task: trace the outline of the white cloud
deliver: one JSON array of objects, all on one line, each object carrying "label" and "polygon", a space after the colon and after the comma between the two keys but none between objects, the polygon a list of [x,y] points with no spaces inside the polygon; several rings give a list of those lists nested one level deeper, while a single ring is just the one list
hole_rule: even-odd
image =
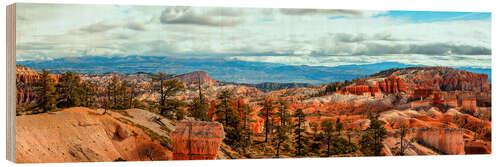
[{"label": "white cloud", "polygon": [[[80,5],[49,5],[19,4],[17,28],[18,60],[52,59],[62,57],[71,57],[91,55],[110,56],[123,55],[153,55],[164,56],[202,54],[226,58],[230,57],[250,61],[269,62],[302,65],[326,65],[330,66],[359,63],[373,63],[385,61],[396,61],[404,63],[434,65],[488,67],[491,65],[491,20],[448,21],[425,23],[416,23],[401,19],[392,18],[388,16],[371,17],[386,11],[291,9],[220,8],[141,6]],[[331,20],[327,18],[333,16],[347,16]],[[248,55],[243,58],[241,54]]]}]

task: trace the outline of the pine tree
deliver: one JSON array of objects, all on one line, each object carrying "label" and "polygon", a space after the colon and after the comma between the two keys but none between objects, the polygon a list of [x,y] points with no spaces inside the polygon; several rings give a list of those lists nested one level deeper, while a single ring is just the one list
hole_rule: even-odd
[{"label": "pine tree", "polygon": [[381,153],[383,146],[383,141],[387,136],[387,132],[385,128],[382,126],[386,123],[385,122],[380,120],[375,116],[375,117],[370,116],[370,127],[365,130],[365,134],[362,135],[362,139],[360,140],[361,150],[365,155],[374,156],[380,156],[383,154]]},{"label": "pine tree", "polygon": [[272,100],[273,99],[269,98],[262,103],[260,104],[262,105],[261,114],[262,115],[265,117],[265,141],[267,144],[268,140],[268,136],[270,127],[270,116],[271,118],[273,113],[272,113],[274,109],[274,105]]},{"label": "pine tree", "polygon": [[281,125],[279,126],[278,126],[276,135],[274,140],[275,140],[277,144],[276,147],[276,157],[279,158],[280,156],[280,152],[281,144],[288,140],[289,138],[288,134],[287,136],[288,128],[286,125]]},{"label": "pine tree", "polygon": [[280,100],[279,102],[278,115],[280,122],[279,126],[277,128],[277,132],[275,138],[276,143],[277,141],[276,151],[277,151],[275,156],[279,158],[280,154],[280,148],[282,143],[287,141],[289,139],[288,132],[290,119],[288,116],[288,105],[285,100]]},{"label": "pine tree", "polygon": [[49,76],[49,72],[44,69],[43,68],[42,73],[40,79],[38,83],[39,86],[37,87],[36,92],[40,98],[39,102],[38,103],[38,108],[40,108],[42,112],[47,112],[55,109],[57,107],[55,106],[57,97],[56,92],[56,88],[55,90],[53,79]]},{"label": "pine tree", "polygon": [[401,125],[399,129],[400,138],[400,142],[399,153],[398,151],[397,155],[404,155],[405,150],[408,149],[408,148],[410,144],[408,143],[404,140],[409,130],[409,128],[405,125]]},{"label": "pine tree", "polygon": [[95,107],[96,103],[95,98],[97,95],[97,93],[95,89],[96,86],[92,83],[88,81],[84,81],[82,85],[83,85],[84,93],[84,100],[85,102],[84,106],[92,108]]},{"label": "pine tree", "polygon": [[234,107],[233,107],[229,104],[232,103],[233,99],[232,99],[230,91],[227,89],[226,89],[222,91],[217,95],[217,100],[218,98],[219,102],[216,106],[216,110],[215,112],[217,116],[217,121],[221,122],[224,126],[229,126],[229,122],[230,116],[234,111]]},{"label": "pine tree", "polygon": [[134,108],[137,107],[133,104],[135,104],[134,101],[136,100],[135,97],[137,95],[136,88],[137,84],[135,83],[130,83],[129,86],[130,89],[129,94],[128,101],[129,99],[129,107],[127,108]]},{"label": "pine tree", "polygon": [[57,92],[59,93],[58,106],[64,108],[77,106],[81,106],[82,102],[84,101],[83,97],[84,93],[84,90],[82,86],[80,77],[76,73],[70,72],[65,72],[59,80],[59,82],[57,85]]},{"label": "pine tree", "polygon": [[327,151],[326,151],[328,158],[331,154],[330,153],[330,147],[332,140],[334,129],[333,122],[334,121],[330,119],[326,119],[321,122],[321,124],[322,130],[324,134],[324,138],[326,143],[327,143]]},{"label": "pine tree", "polygon": [[242,143],[245,149],[245,153],[250,145],[251,145],[252,141],[251,137],[252,133],[252,129],[250,127],[250,123],[254,121],[250,116],[253,112],[252,107],[251,109],[250,105],[244,103],[242,106],[242,112],[244,113],[240,114],[244,117],[242,118],[243,122],[243,134],[245,137],[244,141]]},{"label": "pine tree", "polygon": [[153,90],[159,93],[160,97],[158,103],[159,103],[160,113],[161,115],[173,118],[172,113],[173,115],[172,111],[174,111],[176,115],[180,115],[179,110],[175,110],[180,108],[182,103],[175,99],[169,100],[170,98],[175,96],[179,92],[184,91],[185,88],[182,82],[181,82],[177,79],[167,79],[167,75],[163,73],[159,72],[158,74],[153,76],[153,82],[155,83],[153,87]]},{"label": "pine tree", "polygon": [[195,98],[190,102],[189,107],[190,116],[196,119],[197,120],[206,121],[210,120],[208,118],[207,111],[208,113],[208,106],[206,103],[202,103],[199,98]]},{"label": "pine tree", "polygon": [[340,133],[341,133],[343,129],[343,126],[342,121],[341,123],[339,116],[336,120],[335,127],[336,132],[337,130],[338,135],[340,135]]},{"label": "pine tree", "polygon": [[234,105],[234,101],[229,90],[227,89],[220,92],[217,96],[219,102],[216,106],[216,120],[222,123],[224,127],[224,131],[226,132],[226,136],[224,142],[234,147],[239,147],[243,146],[243,137],[242,133],[243,131],[243,127],[241,123],[241,119],[236,112]]},{"label": "pine tree", "polygon": [[296,155],[297,157],[306,155],[306,153],[305,149],[308,142],[305,136],[305,129],[303,125],[305,121],[305,115],[302,110],[303,109],[298,109],[294,115],[295,119],[296,117],[296,122],[294,131],[295,137],[295,142],[296,146],[295,147]]},{"label": "pine tree", "polygon": [[198,98],[194,98],[189,105],[189,109],[191,117],[193,117],[198,120],[204,121],[208,121],[209,120],[208,115],[208,105],[205,101],[205,99],[202,93],[201,82],[200,76],[198,76],[198,90],[199,94]]}]

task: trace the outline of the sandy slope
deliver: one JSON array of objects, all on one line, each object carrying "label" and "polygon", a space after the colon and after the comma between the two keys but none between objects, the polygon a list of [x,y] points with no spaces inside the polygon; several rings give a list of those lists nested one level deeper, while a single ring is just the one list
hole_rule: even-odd
[{"label": "sandy slope", "polygon": [[112,117],[107,115],[102,115],[92,110],[85,108],[76,107],[67,109],[58,112],[20,116],[16,117],[16,161],[20,163],[37,162],[70,162],[93,161],[112,161],[120,157],[128,161],[145,160],[164,160],[171,159],[171,152],[163,147],[158,143],[153,141],[139,128],[124,124]]}]

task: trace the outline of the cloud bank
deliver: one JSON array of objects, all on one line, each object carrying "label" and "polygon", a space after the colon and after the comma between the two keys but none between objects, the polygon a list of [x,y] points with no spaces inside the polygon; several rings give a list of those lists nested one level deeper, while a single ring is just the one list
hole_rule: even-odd
[{"label": "cloud bank", "polygon": [[386,11],[335,10],[331,9],[274,9],[160,6],[70,5],[39,4],[19,4],[17,19],[17,60],[48,60],[64,57],[95,56],[127,56],[131,55],[164,56],[182,58],[203,57],[277,63],[297,65],[328,66],[351,64],[366,64],[390,61],[411,64],[491,68],[491,18],[472,19],[465,17],[461,21],[460,13],[454,14],[454,19],[429,18],[429,22],[422,21],[416,22],[412,20],[393,16]]}]

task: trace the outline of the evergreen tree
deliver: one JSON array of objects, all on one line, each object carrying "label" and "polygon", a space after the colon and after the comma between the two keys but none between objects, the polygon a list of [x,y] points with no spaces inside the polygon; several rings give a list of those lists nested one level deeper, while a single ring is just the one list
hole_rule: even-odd
[{"label": "evergreen tree", "polygon": [[206,121],[210,120],[208,118],[207,111],[208,113],[208,104],[204,103],[198,98],[195,98],[190,102],[189,107],[190,116],[196,119],[197,120]]},{"label": "evergreen tree", "polygon": [[400,141],[399,152],[395,153],[398,155],[404,155],[405,150],[410,146],[410,144],[404,140],[409,130],[409,128],[405,125],[401,125],[398,132],[399,132],[400,136]]},{"label": "evergreen tree", "polygon": [[261,112],[261,116],[264,116],[265,118],[265,141],[267,144],[268,140],[268,136],[270,128],[270,116],[271,118],[273,113],[272,113],[274,109],[274,105],[272,100],[271,98],[267,98],[262,104],[261,102],[262,107]]},{"label": "evergreen tree", "polygon": [[279,101],[279,106],[278,111],[280,122],[280,126],[289,126],[291,120],[290,119],[289,114],[288,103],[286,101],[282,100]]},{"label": "evergreen tree", "polygon": [[288,127],[285,125],[282,125],[278,126],[276,135],[274,140],[275,140],[277,144],[276,147],[276,157],[279,158],[280,156],[280,154],[281,144],[288,140],[289,138],[287,134],[288,130]]},{"label": "evergreen tree", "polygon": [[64,108],[77,106],[81,106],[82,102],[86,99],[82,99],[84,98],[84,90],[81,84],[81,80],[77,73],[70,72],[65,72],[61,77],[58,84],[57,85],[57,92],[59,93],[58,106]]},{"label": "evergreen tree", "polygon": [[130,89],[129,94],[128,101],[129,99],[129,104],[128,108],[134,108],[136,107],[134,101],[136,100],[135,97],[136,96],[137,96],[136,88],[137,84],[135,83],[129,83],[128,85]]},{"label": "evergreen tree", "polygon": [[204,121],[208,121],[209,120],[208,115],[208,105],[205,101],[205,99],[202,93],[201,82],[201,78],[198,74],[198,91],[199,95],[198,98],[194,98],[189,105],[189,110],[191,117],[193,117],[198,120]]},{"label": "evergreen tree", "polygon": [[339,116],[336,120],[335,127],[336,132],[337,130],[338,135],[340,135],[341,131],[342,133],[343,127],[343,123],[341,122]]},{"label": "evergreen tree", "polygon": [[181,120],[185,118],[184,106],[186,106],[186,104],[184,101],[176,99],[171,99],[166,102],[165,106],[160,106],[162,112],[160,114],[166,117],[173,119]]},{"label": "evergreen tree", "polygon": [[282,100],[279,101],[278,113],[278,117],[280,121],[280,123],[278,127],[277,128],[277,132],[275,138],[276,143],[277,141],[276,152],[276,157],[278,157],[279,159],[280,153],[281,144],[289,139],[288,132],[290,119],[288,115],[288,105],[286,101]]},{"label": "evergreen tree", "polygon": [[321,122],[321,124],[322,130],[324,134],[324,138],[327,145],[327,149],[326,151],[328,158],[331,154],[330,153],[330,146],[332,141],[334,129],[333,122],[334,121],[330,119],[326,119]]},{"label": "evergreen tree", "polygon": [[244,103],[242,106],[242,112],[244,113],[240,114],[243,116],[243,132],[242,132],[245,137],[244,141],[242,143],[245,149],[245,153],[250,145],[251,145],[252,141],[251,137],[252,135],[252,130],[250,127],[250,123],[254,121],[255,120],[252,120],[250,115],[254,112],[253,111],[249,105]]},{"label": "evergreen tree", "polygon": [[88,81],[84,81],[86,82],[83,82],[84,95],[84,99],[85,103],[84,106],[92,108],[96,106],[96,102],[95,97],[97,97],[97,93],[95,89],[96,85]]},{"label": "evergreen tree", "polygon": [[311,145],[310,144],[311,152],[312,152],[316,154],[320,154],[321,146],[324,142],[324,137],[323,133],[318,133],[320,125],[318,123],[314,122],[310,122],[310,127],[311,127],[313,131],[313,135],[312,137],[313,139]]},{"label": "evergreen tree", "polygon": [[234,102],[230,92],[228,89],[227,89],[220,92],[217,96],[219,102],[216,106],[216,112],[217,121],[222,123],[224,127],[226,134],[224,141],[228,144],[234,147],[241,147],[244,140],[243,141],[244,136],[242,135],[243,127],[241,123],[241,119],[238,115],[234,106],[233,107]]},{"label": "evergreen tree", "polygon": [[112,103],[111,108],[115,108],[114,109],[118,108],[119,92],[121,85],[119,78],[115,75],[114,75],[111,80],[110,86],[111,96],[111,101]]},{"label": "evergreen tree", "polygon": [[305,149],[308,143],[308,141],[305,136],[305,128],[303,125],[305,121],[305,115],[302,109],[298,109],[294,115],[295,119],[296,117],[296,122],[294,131],[295,137],[295,147],[296,155],[297,157],[306,155],[306,153]]},{"label": "evergreen tree", "polygon": [[386,123],[385,122],[380,120],[375,116],[375,117],[370,116],[370,127],[365,130],[365,134],[362,135],[362,139],[360,140],[361,150],[365,155],[372,156],[381,156],[382,154],[381,152],[383,147],[382,141],[387,137],[387,132],[385,128],[382,126]]},{"label": "evergreen tree", "polygon": [[169,100],[170,99],[175,96],[179,92],[184,90],[185,88],[182,82],[181,82],[177,79],[168,79],[166,74],[160,72],[156,75],[153,75],[153,82],[155,83],[153,86],[153,90],[159,93],[160,97],[158,102],[159,104],[160,114],[167,117],[173,118],[172,114],[180,114],[178,109],[182,106],[183,103],[175,99]]},{"label": "evergreen tree", "polygon": [[114,87],[111,82],[108,82],[106,86],[105,87],[105,93],[104,93],[105,95],[103,100],[104,106],[104,110],[103,114],[104,116],[111,107],[111,101],[112,93],[112,89],[115,89],[112,87]]},{"label": "evergreen tree", "polygon": [[53,79],[49,76],[49,72],[44,69],[43,68],[42,73],[40,79],[38,83],[38,86],[36,90],[37,95],[40,97],[37,108],[38,107],[43,112],[47,112],[55,109],[56,99],[57,99],[56,88],[55,90]]},{"label": "evergreen tree", "polygon": [[217,100],[218,98],[219,102],[216,106],[216,110],[215,112],[217,117],[217,121],[221,122],[224,126],[229,126],[229,120],[235,109],[230,104],[233,100],[231,96],[230,90],[226,89],[222,91],[217,95]]}]

